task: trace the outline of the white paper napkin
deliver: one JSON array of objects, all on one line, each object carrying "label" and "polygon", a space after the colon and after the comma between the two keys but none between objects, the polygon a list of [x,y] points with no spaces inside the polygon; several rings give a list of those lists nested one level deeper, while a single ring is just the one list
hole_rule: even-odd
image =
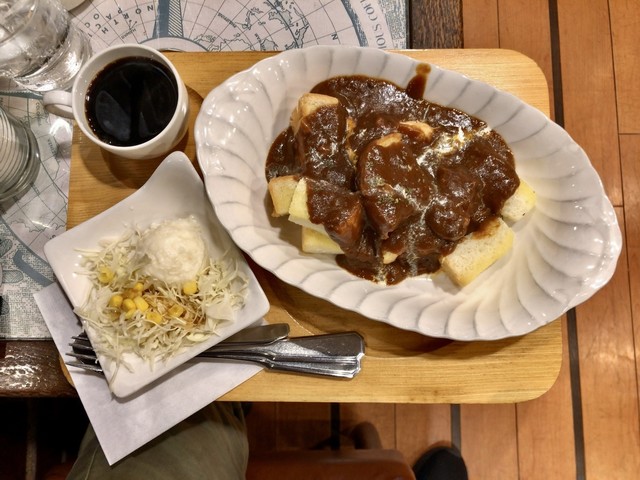
[{"label": "white paper napkin", "polygon": [[[242,383],[260,371],[263,367],[220,360],[201,359],[196,362],[188,362],[130,397],[120,399],[112,395],[103,377],[74,367],[68,367],[76,389],[109,463],[113,464],[153,439],[224,394]],[[71,336],[81,332],[81,326],[59,284],[53,284],[36,293],[34,297],[58,349],[63,355],[72,348],[68,346]]]}]

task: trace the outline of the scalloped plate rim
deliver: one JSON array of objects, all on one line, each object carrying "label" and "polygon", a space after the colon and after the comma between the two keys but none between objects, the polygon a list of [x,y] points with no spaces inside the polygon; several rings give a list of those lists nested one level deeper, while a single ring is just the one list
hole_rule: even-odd
[{"label": "scalloped plate rim", "polygon": [[[459,73],[430,64],[433,72],[438,72],[439,80],[451,75],[463,80],[467,85],[479,85],[508,102],[515,103],[517,109],[533,115],[545,125],[550,125],[566,149],[570,147],[577,156],[575,161],[588,170],[589,179],[595,180],[601,191],[589,197],[600,199],[601,209],[598,224],[608,235],[606,243],[607,250],[602,256],[605,267],[591,284],[584,285],[562,308],[554,311],[553,318],[547,316],[539,318],[525,311],[522,318],[526,326],[513,334],[502,321],[502,330],[479,334],[475,327],[465,333],[450,333],[446,319],[439,318],[425,324],[422,309],[416,309],[412,321],[398,317],[387,318],[369,313],[367,317],[384,322],[397,327],[431,336],[448,338],[456,340],[494,340],[528,333],[554,320],[568,310],[585,301],[598,291],[612,277],[621,249],[621,234],[612,205],[604,193],[601,181],[585,153],[573,140],[566,131],[550,120],[540,111],[526,104],[510,93],[499,90],[484,82],[472,79]],[[233,226],[226,222],[231,207],[229,202],[222,204],[217,200],[215,192],[225,184],[224,165],[215,164],[219,159],[212,161],[209,155],[211,148],[207,134],[208,119],[214,116],[217,97],[229,97],[241,90],[242,85],[253,83],[262,71],[279,68],[284,70],[296,61],[307,62],[310,55],[369,55],[387,59],[391,57],[414,67],[420,62],[401,54],[363,47],[336,47],[319,46],[286,51],[258,62],[253,66],[231,77],[208,94],[196,119],[195,132],[197,155],[204,175],[206,189],[216,212],[234,240],[256,263],[275,274],[280,279],[310,294],[318,296],[318,291],[311,285],[297,283],[289,271],[291,264],[284,268],[282,263],[274,263],[271,258],[255,251],[267,247],[278,247],[281,243],[271,244],[261,243],[251,249],[246,241],[247,230],[251,231],[252,223]],[[460,302],[478,301],[478,288],[482,289],[476,281],[469,286],[459,290],[454,296],[465,299]],[[367,301],[366,296],[357,306],[347,305],[346,299],[322,297],[340,307],[363,313],[361,305]],[[314,259],[298,252],[293,257],[289,257],[285,263],[306,263]],[[436,302],[426,305],[427,309],[438,307],[445,310],[449,305],[440,305]],[[402,289],[402,284],[381,287],[385,290]],[[358,279],[343,271],[346,281],[358,281]],[[482,275],[491,275],[496,268],[492,267]],[[431,278],[425,278],[426,284],[434,283]],[[422,296],[433,296],[433,292],[426,292]],[[218,144],[213,146],[224,151]],[[242,228],[242,235],[237,233]],[[381,288],[374,285],[372,289]]]}]

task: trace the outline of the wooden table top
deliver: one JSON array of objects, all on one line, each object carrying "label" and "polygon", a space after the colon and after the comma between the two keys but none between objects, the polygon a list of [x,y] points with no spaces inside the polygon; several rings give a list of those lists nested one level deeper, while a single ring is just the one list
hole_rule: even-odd
[{"label": "wooden table top", "polygon": [[[224,396],[222,400],[265,401],[293,401],[427,403],[490,403],[517,402],[535,398],[548,390],[555,381],[561,365],[562,343],[560,322],[554,322],[523,337],[487,342],[453,342],[404,331],[344,310],[286,284],[256,265],[251,264],[271,303],[271,309],[265,318],[270,322],[288,322],[294,336],[355,329],[364,336],[368,351],[361,372],[353,381],[262,372]],[[143,184],[163,158],[142,162],[123,161],[102,151],[86,139],[79,131],[75,131],[71,157],[68,221],[69,228],[81,223],[128,196]],[[458,71],[513,93],[545,113],[550,112],[546,80],[536,64],[521,54],[504,50],[411,50],[404,53],[420,60]],[[204,98],[210,90],[230,76],[272,53],[248,52],[223,53],[168,53],[188,87],[191,103],[191,123],[189,132],[179,147],[197,165],[193,131],[193,123]]]}]

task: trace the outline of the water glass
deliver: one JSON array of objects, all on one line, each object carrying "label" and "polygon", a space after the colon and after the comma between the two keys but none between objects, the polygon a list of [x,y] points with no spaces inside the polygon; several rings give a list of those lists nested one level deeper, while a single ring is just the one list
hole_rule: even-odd
[{"label": "water glass", "polygon": [[68,89],[72,85],[74,77],[91,54],[90,44],[84,33],[71,23],[70,17],[67,11],[58,0],[0,0],[0,75],[14,80],[19,85],[29,90],[41,92],[57,89]]},{"label": "water glass", "polygon": [[30,128],[22,123],[7,111],[0,108],[0,202],[21,193],[28,188],[37,175],[40,165],[40,155],[36,139]]}]

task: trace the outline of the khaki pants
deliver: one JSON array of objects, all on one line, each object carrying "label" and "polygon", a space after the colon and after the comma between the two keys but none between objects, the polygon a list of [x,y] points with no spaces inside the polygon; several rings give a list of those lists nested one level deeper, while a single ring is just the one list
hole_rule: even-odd
[{"label": "khaki pants", "polygon": [[244,479],[248,460],[248,445],[243,413],[239,404],[214,402],[166,432],[162,435],[112,466],[109,466],[93,430],[90,425],[81,444],[78,458],[67,479],[106,479],[131,480],[147,479],[162,480],[177,479],[184,480],[193,479],[234,480]]}]

